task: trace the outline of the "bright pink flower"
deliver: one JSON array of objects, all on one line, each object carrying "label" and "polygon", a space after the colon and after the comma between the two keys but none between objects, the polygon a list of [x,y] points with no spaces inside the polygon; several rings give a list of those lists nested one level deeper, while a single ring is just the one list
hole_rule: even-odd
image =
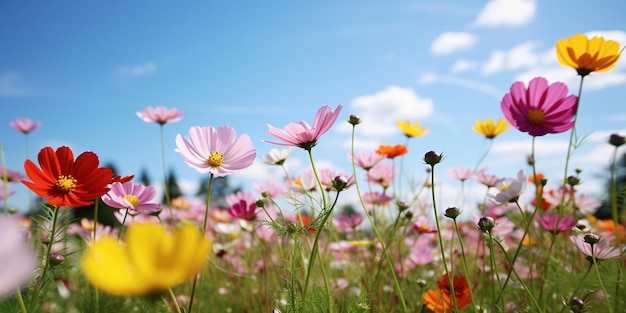
[{"label": "bright pink flower", "polygon": [[257,210],[257,206],[255,202],[248,202],[245,200],[240,200],[240,201],[231,205],[227,212],[231,218],[236,219],[240,219],[250,221],[256,220]]},{"label": "bright pink flower", "polygon": [[436,233],[437,231],[436,227],[432,221],[428,218],[426,216],[420,215],[416,220],[411,226],[414,231],[421,234],[426,233]]},{"label": "bright pink flower", "polygon": [[139,118],[146,122],[150,122],[157,123],[161,125],[168,123],[178,122],[182,119],[183,113],[175,108],[169,109],[163,106],[160,106],[155,108],[151,107],[148,107],[142,111],[136,113]]},{"label": "bright pink flower", "polygon": [[353,212],[352,214],[340,213],[338,217],[333,220],[333,224],[339,229],[344,231],[353,229],[360,225],[363,221],[363,215],[357,212]]},{"label": "bright pink flower", "polygon": [[288,191],[286,187],[274,181],[269,181],[264,184],[253,184],[253,187],[257,192],[262,193],[266,193],[268,197],[273,198],[284,196]]},{"label": "bright pink flower", "polygon": [[458,167],[460,168],[449,168],[448,171],[448,175],[455,179],[462,181],[464,181],[472,177],[473,176],[473,172],[471,169],[463,167]]},{"label": "bright pink flower", "polygon": [[159,209],[159,204],[155,203],[149,203],[156,197],[156,192],[154,188],[150,186],[145,186],[141,184],[134,184],[131,182],[119,183],[121,182],[115,182],[111,184],[111,188],[109,192],[101,197],[104,203],[114,208],[123,209],[128,209],[132,212],[149,213],[157,212]]},{"label": "bright pink flower", "polygon": [[253,147],[250,137],[246,134],[240,135],[242,136],[236,139],[236,131],[231,126],[221,126],[216,129],[212,127],[206,127],[192,126],[189,131],[189,141],[180,134],[176,135],[176,143],[177,147],[176,152],[183,156],[185,162],[191,167],[202,173],[210,173],[217,177],[222,177],[250,166],[256,157],[256,151]]},{"label": "bright pink flower", "polygon": [[549,86],[546,79],[542,77],[535,77],[530,81],[527,89],[522,82],[515,82],[510,88],[510,92],[505,95],[501,102],[501,108],[505,116],[514,127],[523,132],[527,132],[532,136],[542,136],[549,133],[561,133],[570,129],[575,125],[573,120],[577,110],[577,97],[572,95],[566,96],[568,91],[567,86],[560,82],[556,82]]},{"label": "bright pink flower", "polygon": [[25,134],[27,134],[35,130],[40,127],[41,123],[40,121],[36,121],[34,122],[29,119],[25,118],[19,118],[14,121],[11,121],[9,124],[12,128]]},{"label": "bright pink flower", "polygon": [[570,215],[559,217],[558,212],[553,214],[545,214],[542,216],[536,215],[535,219],[540,225],[543,228],[547,231],[555,233],[560,232],[568,231],[572,229],[576,225],[576,221],[574,217]]},{"label": "bright pink flower", "polygon": [[354,158],[350,152],[348,155],[348,159],[354,161],[355,165],[367,171],[374,167],[383,160],[386,156],[378,153],[374,150],[375,151],[362,151],[358,153],[354,153]]},{"label": "bright pink flower", "polygon": [[340,103],[334,111],[330,106],[322,106],[317,112],[312,127],[304,121],[288,124],[284,129],[280,129],[268,124],[269,129],[267,134],[279,140],[281,142],[273,142],[264,140],[265,142],[283,146],[296,146],[306,150],[312,149],[317,143],[318,139],[330,129],[336,120],[343,106]]}]

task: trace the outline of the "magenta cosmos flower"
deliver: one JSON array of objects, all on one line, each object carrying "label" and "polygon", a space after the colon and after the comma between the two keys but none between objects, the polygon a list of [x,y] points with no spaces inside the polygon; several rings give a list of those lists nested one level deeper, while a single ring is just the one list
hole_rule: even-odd
[{"label": "magenta cosmos flower", "polygon": [[256,157],[256,151],[253,147],[250,137],[245,133],[236,139],[236,131],[231,126],[221,126],[216,129],[212,127],[206,127],[192,126],[189,131],[189,141],[180,134],[176,135],[176,142],[177,148],[174,150],[181,155],[189,166],[201,173],[210,173],[217,177],[222,177],[242,169],[246,168],[251,165]]},{"label": "magenta cosmos flower", "polygon": [[136,113],[139,118],[146,122],[150,122],[157,123],[161,125],[168,123],[178,122],[182,119],[183,113],[175,108],[169,109],[163,106],[152,108],[154,107],[148,107],[142,111]]},{"label": "magenta cosmos flower", "polygon": [[545,214],[542,216],[536,215],[535,219],[544,230],[554,233],[557,233],[571,230],[576,224],[575,218],[571,215],[560,217],[558,213],[552,214]]},{"label": "magenta cosmos flower", "polygon": [[110,191],[101,197],[104,203],[114,208],[123,209],[129,209],[131,212],[148,213],[158,212],[160,206],[156,203],[149,203],[156,197],[156,192],[154,188],[150,186],[145,186],[141,184],[133,184],[131,181],[122,183],[118,182],[112,183]]},{"label": "magenta cosmos flower", "polygon": [[289,123],[284,129],[280,129],[268,124],[269,129],[266,133],[280,141],[280,142],[263,141],[268,143],[285,146],[296,146],[308,151],[316,145],[318,139],[330,129],[336,120],[343,106],[340,103],[334,111],[330,106],[322,106],[317,112],[312,126],[303,121],[296,123]]},{"label": "magenta cosmos flower", "polygon": [[510,88],[510,92],[505,95],[501,102],[501,108],[505,116],[514,127],[523,132],[527,132],[532,136],[542,136],[549,133],[561,133],[569,130],[575,125],[573,120],[577,110],[577,97],[572,95],[567,96],[568,89],[565,84],[558,82],[549,85],[546,79],[542,77],[536,77],[531,80],[526,89],[522,82],[515,82]]},{"label": "magenta cosmos flower", "polygon": [[25,118],[19,118],[14,121],[9,122],[10,127],[25,134],[27,134],[35,130],[41,126],[41,122],[39,121],[34,121],[34,122],[29,119]]}]

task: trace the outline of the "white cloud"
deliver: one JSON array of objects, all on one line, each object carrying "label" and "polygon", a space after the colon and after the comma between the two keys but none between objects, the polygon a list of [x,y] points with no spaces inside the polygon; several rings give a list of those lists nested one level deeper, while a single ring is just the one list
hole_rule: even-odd
[{"label": "white cloud", "polygon": [[434,73],[425,73],[417,80],[421,84],[444,83],[459,86],[472,90],[478,91],[492,96],[498,97],[502,97],[503,93],[495,87],[491,85],[478,81],[466,79],[454,76],[441,75]]},{"label": "white cloud", "polygon": [[455,62],[451,68],[450,72],[454,74],[455,74],[472,70],[477,68],[478,67],[478,63],[476,61],[472,61],[463,59],[460,59]]},{"label": "white cloud", "polygon": [[611,30],[607,31],[591,31],[585,34],[589,37],[593,37],[596,36],[603,37],[608,40],[613,40],[617,42],[622,46],[626,45],[626,32],[619,30]]},{"label": "white cloud", "polygon": [[470,48],[474,46],[478,39],[478,36],[471,33],[465,32],[444,32],[437,37],[431,44],[430,48],[431,52],[435,55],[441,55],[450,54],[457,51],[461,50],[465,50]]},{"label": "white cloud", "polygon": [[[374,94],[360,96],[353,99],[350,104],[352,108],[361,118],[363,122],[359,126],[359,134],[371,137],[380,137],[389,136],[397,133],[396,124],[397,120],[410,120],[414,121],[426,118],[432,115],[433,111],[433,100],[420,97],[411,87],[390,86],[385,89]],[[351,131],[351,126],[346,123],[344,123],[337,128],[341,132],[347,132]]]},{"label": "white cloud", "polygon": [[157,70],[157,65],[151,61],[147,63],[128,66],[122,66],[117,68],[117,73],[130,76],[139,77],[156,72]]},{"label": "white cloud", "polygon": [[[534,51],[537,46],[537,42],[529,41],[513,47],[509,51],[500,50],[494,51],[485,63],[482,70],[484,74],[493,74],[505,70],[515,70],[534,67],[541,63],[545,59],[543,54],[537,53]],[[555,54],[552,54],[553,58]]]},{"label": "white cloud", "polygon": [[23,96],[29,94],[29,89],[23,86],[21,77],[19,74],[11,72],[0,73],[0,96],[12,97]]},{"label": "white cloud", "polygon": [[474,23],[479,26],[491,27],[506,26],[521,26],[529,23],[534,18],[536,11],[536,4],[534,0],[493,0],[488,2],[479,14],[475,22]]}]

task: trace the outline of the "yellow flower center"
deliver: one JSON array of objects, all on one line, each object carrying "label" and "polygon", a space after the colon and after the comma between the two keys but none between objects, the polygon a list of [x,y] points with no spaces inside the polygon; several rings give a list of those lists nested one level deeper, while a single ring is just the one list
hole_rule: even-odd
[{"label": "yellow flower center", "polygon": [[73,190],[76,185],[77,181],[70,175],[59,175],[58,179],[56,184],[58,188],[66,192],[70,192]]},{"label": "yellow flower center", "polygon": [[223,163],[223,154],[219,153],[221,152],[214,151],[212,152],[211,152],[207,161],[207,165],[211,166],[212,167],[220,167]]},{"label": "yellow flower center", "polygon": [[532,109],[527,113],[526,117],[528,122],[535,125],[540,124],[544,122],[546,118],[544,112],[538,109]]},{"label": "yellow flower center", "polygon": [[139,200],[136,196],[132,195],[125,195],[124,198],[134,207],[135,207],[139,204]]},{"label": "yellow flower center", "polygon": [[509,183],[505,183],[498,189],[502,192],[509,188],[510,186],[510,184]]}]

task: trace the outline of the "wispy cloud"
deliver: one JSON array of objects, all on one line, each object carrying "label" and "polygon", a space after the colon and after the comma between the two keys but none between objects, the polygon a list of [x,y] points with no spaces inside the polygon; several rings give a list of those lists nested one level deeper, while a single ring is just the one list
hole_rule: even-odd
[{"label": "wispy cloud", "polygon": [[148,62],[148,63],[132,65],[128,66],[121,66],[116,69],[116,72],[121,75],[124,75],[136,77],[140,77],[157,72],[157,65],[153,62]]},{"label": "wispy cloud", "polygon": [[478,62],[464,59],[458,59],[452,66],[450,70],[451,74],[457,74],[463,72],[470,71],[476,69],[478,66]]},{"label": "wispy cloud", "polygon": [[464,88],[481,92],[498,98],[502,97],[503,93],[495,87],[491,85],[482,82],[449,75],[442,75],[435,73],[425,73],[418,79],[418,83],[425,84],[438,83],[442,83],[454,85],[459,86]]},{"label": "wispy cloud", "polygon": [[516,27],[527,24],[532,21],[536,13],[536,4],[534,0],[492,0],[487,3],[479,14],[477,18],[473,23],[478,26],[491,27],[507,26]]},{"label": "wispy cloud", "polygon": [[7,97],[15,97],[24,96],[30,94],[32,91],[23,84],[21,75],[17,73],[13,72],[4,72],[0,74],[0,96]]},{"label": "wispy cloud", "polygon": [[454,52],[462,50],[466,50],[474,46],[478,40],[478,36],[474,34],[467,32],[444,32],[437,37],[431,44],[430,49],[431,53],[435,55],[443,55],[450,54]]}]

